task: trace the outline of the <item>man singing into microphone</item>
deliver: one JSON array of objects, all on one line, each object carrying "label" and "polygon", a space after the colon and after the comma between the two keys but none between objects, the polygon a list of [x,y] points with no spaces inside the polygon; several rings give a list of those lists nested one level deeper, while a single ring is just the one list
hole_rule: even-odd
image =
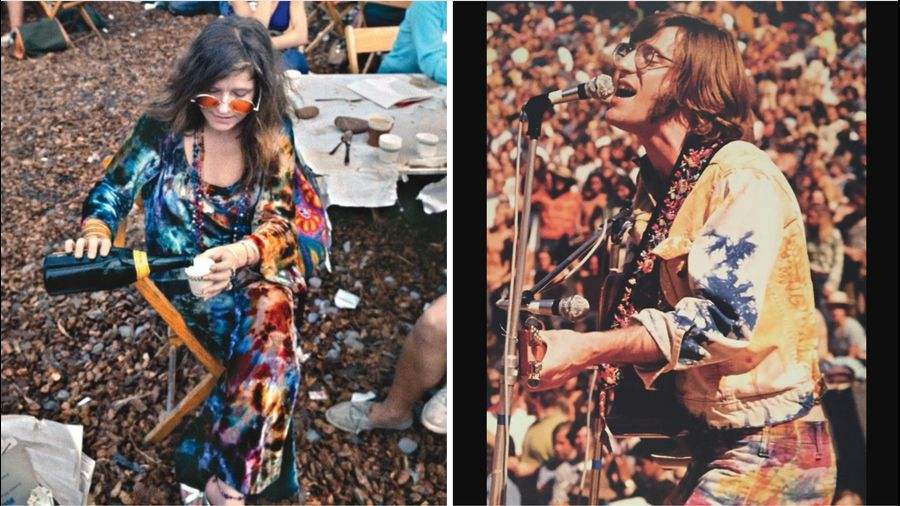
[{"label": "man singing into microphone", "polygon": [[645,18],[632,32],[630,42],[615,48],[617,87],[604,118],[612,125],[637,135],[647,154],[641,158],[637,192],[633,202],[633,226],[618,239],[630,250],[623,271],[625,281],[612,303],[611,330],[581,334],[566,329],[540,332],[548,346],[540,389],[555,387],[598,362],[632,366],[648,389],[663,373],[674,372],[677,397],[695,421],[692,431],[693,457],[690,469],[669,501],[689,504],[830,503],[835,488],[835,459],[825,419],[817,402],[819,373],[816,361],[814,305],[802,217],[789,183],[764,152],[748,142],[753,89],[731,34],[697,17],[666,11]]}]

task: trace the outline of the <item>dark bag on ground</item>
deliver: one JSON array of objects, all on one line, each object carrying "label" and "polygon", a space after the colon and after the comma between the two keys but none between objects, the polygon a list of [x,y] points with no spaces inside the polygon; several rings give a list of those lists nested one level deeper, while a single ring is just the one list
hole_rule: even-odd
[{"label": "dark bag on ground", "polygon": [[[56,20],[48,18],[22,25],[19,30],[24,42],[26,56],[35,57],[49,52],[62,51],[68,48],[66,41],[58,23],[62,24],[69,34],[89,31],[89,27],[81,17],[78,9],[63,9],[58,12]],[[105,19],[89,6],[85,6],[86,11],[97,28],[101,30],[107,26]]]}]

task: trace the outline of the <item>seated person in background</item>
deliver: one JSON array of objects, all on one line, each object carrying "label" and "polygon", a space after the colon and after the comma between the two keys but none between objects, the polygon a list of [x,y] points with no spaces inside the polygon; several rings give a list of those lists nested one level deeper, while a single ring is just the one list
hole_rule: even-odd
[{"label": "seated person in background", "polygon": [[234,0],[226,2],[220,2],[222,14],[256,19],[266,26],[272,38],[272,43],[276,50],[280,51],[285,70],[296,70],[304,74],[309,73],[309,67],[305,54],[300,51],[300,47],[308,43],[308,27],[304,1],[300,0],[280,1],[262,0],[257,2],[255,10],[251,7],[250,2],[242,0]]},{"label": "seated person in background", "polygon": [[363,10],[366,27],[396,26],[401,24],[405,16],[406,10],[412,2],[410,1],[382,1],[374,2],[370,1],[365,3]]},{"label": "seated person in background", "polygon": [[848,314],[849,308],[853,305],[845,292],[837,291],[829,295],[827,304],[834,326],[829,345],[830,352],[836,356],[848,356],[858,359],[865,364],[866,358],[866,337],[865,330],[857,320]]},{"label": "seated person in background", "polygon": [[[412,408],[427,390],[438,384],[446,372],[446,295],[442,295],[422,314],[407,338],[396,366],[394,379],[386,399],[382,402],[368,401],[357,402],[347,401],[336,404],[327,410],[326,419],[332,425],[340,429],[354,434],[373,429],[406,430],[413,425]],[[422,423],[427,429],[440,434],[446,434],[446,385],[427,402],[422,411]]]},{"label": "seated person in background", "polygon": [[447,24],[446,17],[447,7],[445,2],[415,1],[409,8],[399,28],[399,32],[390,53],[383,58],[377,73],[422,73],[438,83],[447,85],[447,49],[446,38]]}]

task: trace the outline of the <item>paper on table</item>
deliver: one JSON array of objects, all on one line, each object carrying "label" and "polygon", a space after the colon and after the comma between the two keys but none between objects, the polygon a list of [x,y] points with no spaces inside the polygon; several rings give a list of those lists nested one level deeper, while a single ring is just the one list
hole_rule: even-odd
[{"label": "paper on table", "polygon": [[322,177],[329,205],[353,207],[384,207],[393,205],[397,199],[397,171],[387,169],[382,172],[366,171],[349,171],[344,174],[329,174]]},{"label": "paper on table", "polygon": [[386,79],[363,79],[349,83],[345,86],[363,97],[385,108],[389,108],[402,102],[409,103],[425,100],[431,98],[431,94],[415,87],[404,81],[398,78]]}]

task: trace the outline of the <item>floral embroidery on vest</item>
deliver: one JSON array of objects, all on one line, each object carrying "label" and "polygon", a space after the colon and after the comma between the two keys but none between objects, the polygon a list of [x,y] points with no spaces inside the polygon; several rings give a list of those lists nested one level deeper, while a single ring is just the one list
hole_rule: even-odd
[{"label": "floral embroidery on vest", "polygon": [[704,145],[695,136],[689,136],[685,142],[662,201],[655,210],[649,224],[642,237],[638,251],[625,272],[629,273],[620,300],[613,317],[612,328],[621,328],[627,326],[632,315],[646,307],[662,307],[665,303],[661,297],[658,279],[658,271],[657,256],[651,251],[667,237],[674,218],[713,156],[724,143],[720,142]]}]

